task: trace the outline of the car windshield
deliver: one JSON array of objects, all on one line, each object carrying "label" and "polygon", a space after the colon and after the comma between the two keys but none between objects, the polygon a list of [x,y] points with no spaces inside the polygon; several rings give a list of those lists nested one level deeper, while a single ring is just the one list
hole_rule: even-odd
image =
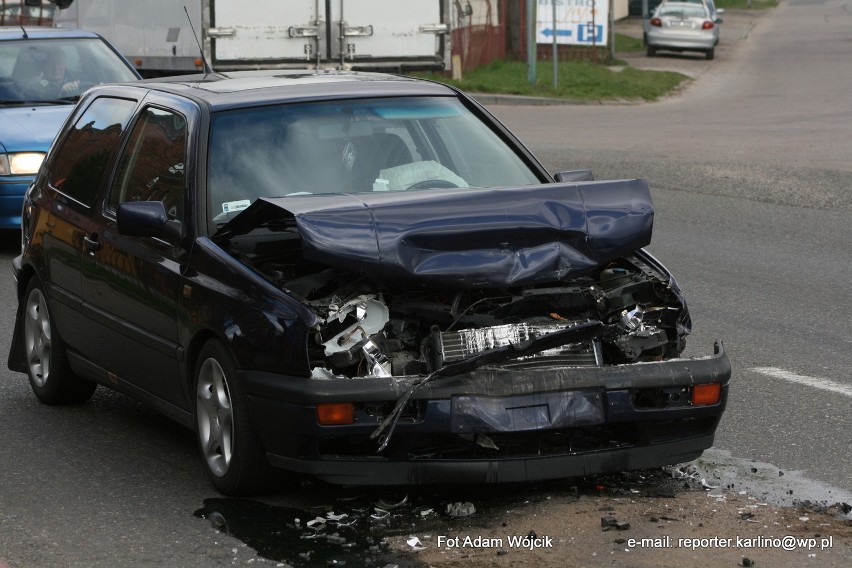
[{"label": "car windshield", "polygon": [[212,231],[259,197],[279,197],[311,194],[419,190],[437,188],[456,188],[531,185],[541,182],[536,173],[495,133],[456,99],[447,97],[407,97],[301,103],[226,111],[215,114],[212,121],[208,165],[208,212]]},{"label": "car windshield", "polygon": [[0,103],[5,105],[22,104],[75,102],[82,92],[96,84],[131,81],[137,78],[131,67],[99,38],[68,38],[47,40],[27,39],[0,42]]}]

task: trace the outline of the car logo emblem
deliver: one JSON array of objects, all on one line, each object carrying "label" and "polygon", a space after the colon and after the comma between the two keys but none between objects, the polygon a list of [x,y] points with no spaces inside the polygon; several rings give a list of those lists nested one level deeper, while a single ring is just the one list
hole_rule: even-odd
[{"label": "car logo emblem", "polygon": [[343,150],[342,157],[343,163],[347,170],[351,172],[356,160],[357,153],[355,147],[351,142],[347,142]]}]

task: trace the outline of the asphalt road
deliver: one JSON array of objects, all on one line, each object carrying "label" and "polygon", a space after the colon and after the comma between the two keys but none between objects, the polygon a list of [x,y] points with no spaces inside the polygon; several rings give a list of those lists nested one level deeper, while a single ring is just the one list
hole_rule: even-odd
[{"label": "asphalt road", "polygon": [[[657,211],[652,249],[676,275],[687,294],[696,328],[688,348],[692,355],[708,353],[715,338],[724,340],[734,363],[730,405],[717,437],[717,447],[739,457],[767,462],[852,491],[852,376],[852,250],[852,101],[852,12],[844,0],[794,0],[759,18],[748,36],[730,45],[680,96],[649,105],[532,107],[492,106],[492,110],[513,129],[555,170],[591,166],[599,178],[645,177],[650,180]],[[22,375],[0,370],[0,558],[15,568],[57,566],[216,566],[265,562],[241,541],[211,530],[209,523],[192,515],[216,496],[204,477],[190,433],[122,396],[100,388],[90,404],[73,408],[50,408],[37,403]],[[11,272],[0,270],[0,318],[8,323],[0,331],[0,354],[6,355],[14,313]],[[295,508],[322,505],[322,495],[289,488],[283,499]],[[0,236],[0,266],[8,266],[18,247],[15,234]],[[672,63],[690,63],[673,54]]]},{"label": "asphalt road", "polygon": [[[696,328],[689,346],[694,356],[710,350],[713,338],[723,338],[735,367],[729,407],[715,444],[739,456],[802,471],[817,479],[852,491],[852,294],[848,285],[852,278],[852,113],[852,8],[844,1],[791,0],[767,15],[757,16],[749,34],[719,53],[719,60],[677,96],[653,105],[492,106],[492,111],[522,138],[553,170],[592,167],[598,178],[645,177],[650,180],[656,211],[652,249],[675,274],[687,295]],[[687,64],[691,56],[659,55],[653,64],[669,56],[671,67]]]}]

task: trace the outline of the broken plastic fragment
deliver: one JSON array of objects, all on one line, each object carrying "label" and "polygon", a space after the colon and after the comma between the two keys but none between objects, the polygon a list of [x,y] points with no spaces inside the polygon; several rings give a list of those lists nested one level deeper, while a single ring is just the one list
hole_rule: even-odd
[{"label": "broken plastic fragment", "polygon": [[417,550],[421,550],[425,549],[425,548],[417,537],[412,537],[406,541],[408,545],[412,547],[412,549]]},{"label": "broken plastic fragment", "polygon": [[396,502],[388,502],[383,499],[379,499],[376,504],[378,506],[377,510],[381,509],[387,511],[395,509],[403,506],[408,503],[408,495],[405,495],[400,501]]},{"label": "broken plastic fragment", "polygon": [[333,379],[335,375],[331,370],[325,368],[319,367],[313,367],[311,375],[313,379],[323,379],[327,380],[329,379]]},{"label": "broken plastic fragment", "polygon": [[681,467],[664,468],[664,470],[668,471],[671,475],[673,479],[697,479],[699,475],[698,471],[694,467],[690,466],[683,466]]},{"label": "broken plastic fragment", "polygon": [[391,514],[387,511],[377,507],[373,509],[376,511],[371,516],[371,518],[378,520],[383,519],[389,516]]},{"label": "broken plastic fragment", "polygon": [[338,333],[329,340],[323,343],[326,355],[349,350],[360,342],[381,331],[389,320],[389,312],[387,306],[380,300],[371,295],[361,295],[339,306],[335,303],[329,304],[329,314],[326,320],[329,324],[335,321],[342,322],[350,315],[356,320],[348,327]]},{"label": "broken plastic fragment", "polygon": [[495,444],[491,438],[484,434],[460,434],[460,437],[468,441],[473,442],[480,446],[484,448],[498,450],[498,446]]},{"label": "broken plastic fragment", "polygon": [[376,344],[371,340],[369,340],[361,347],[368,365],[369,370],[368,374],[377,377],[392,377],[392,367],[386,356],[381,352]]},{"label": "broken plastic fragment", "polygon": [[475,513],[476,510],[474,505],[469,502],[455,502],[447,505],[446,511],[448,515],[455,517],[460,517],[469,516]]},{"label": "broken plastic fragment", "polygon": [[327,520],[321,517],[316,517],[316,518],[306,523],[309,528],[315,528],[319,527],[320,528],[325,525],[326,521]]},{"label": "broken plastic fragment", "polygon": [[336,514],[332,512],[330,512],[326,514],[326,518],[331,521],[339,521],[348,517],[348,514],[344,513],[340,514]]}]

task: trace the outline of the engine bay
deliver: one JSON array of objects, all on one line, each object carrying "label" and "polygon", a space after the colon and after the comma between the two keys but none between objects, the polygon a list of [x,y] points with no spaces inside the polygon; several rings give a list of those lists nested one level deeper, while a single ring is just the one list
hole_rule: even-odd
[{"label": "engine bay", "polygon": [[511,351],[497,363],[504,368],[531,368],[597,366],[661,360],[678,356],[685,346],[684,339],[690,328],[689,316],[676,283],[640,252],[611,261],[603,268],[584,276],[545,285],[511,288],[441,289],[410,282],[391,283],[381,279],[319,264],[284,262],[298,252],[282,253],[281,240],[276,254],[238,253],[234,255],[257,270],[283,290],[312,308],[320,320],[308,343],[309,366],[315,379],[374,377],[424,376],[448,365],[504,347],[520,348],[546,336],[595,322],[602,324],[600,333],[590,339],[551,346],[513,358]]}]

